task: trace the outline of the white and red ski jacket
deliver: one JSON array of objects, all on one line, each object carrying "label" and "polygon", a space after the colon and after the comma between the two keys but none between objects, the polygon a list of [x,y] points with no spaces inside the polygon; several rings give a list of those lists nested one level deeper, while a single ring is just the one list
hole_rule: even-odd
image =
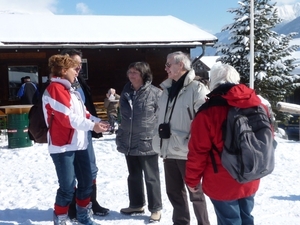
[{"label": "white and red ski jacket", "polygon": [[43,103],[43,108],[45,120],[47,124],[50,128],[48,132],[48,149],[50,154],[57,153],[62,153],[68,151],[84,150],[87,149],[88,142],[87,135],[87,131],[92,130],[95,122],[99,122],[101,120],[93,116],[87,111],[79,93],[72,88],[71,84],[68,80],[57,77],[51,78],[51,82],[46,89],[42,97]]}]

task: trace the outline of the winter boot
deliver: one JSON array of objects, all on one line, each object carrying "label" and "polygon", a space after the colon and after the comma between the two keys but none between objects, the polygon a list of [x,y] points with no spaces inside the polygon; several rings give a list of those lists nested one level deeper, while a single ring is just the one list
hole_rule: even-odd
[{"label": "winter boot", "polygon": [[76,205],[77,213],[77,219],[80,224],[85,225],[101,225],[93,221],[92,216],[92,204],[91,202],[85,207],[81,207],[78,205]]},{"label": "winter boot", "polygon": [[99,205],[99,204],[96,199],[97,193],[97,188],[96,183],[91,187],[93,187],[92,194],[91,194],[92,210],[94,214],[94,215],[101,216],[105,216],[109,214],[109,209],[103,207]]},{"label": "winter boot", "polygon": [[75,221],[76,221],[76,190],[78,189],[75,189],[75,190],[72,201],[69,206],[68,215],[70,219],[70,220]]},{"label": "winter boot", "polygon": [[119,211],[123,214],[129,215],[138,214],[143,214],[144,212],[144,207],[140,207],[136,208],[126,207],[128,208],[123,208]]},{"label": "winter boot", "polygon": [[53,217],[54,225],[72,225],[72,223],[69,219],[68,215],[67,214],[59,215],[58,216],[54,213],[56,212],[53,212]]},{"label": "winter boot", "polygon": [[155,222],[159,222],[161,218],[161,211],[157,211],[155,212],[151,212],[151,215],[149,221],[150,223]]}]

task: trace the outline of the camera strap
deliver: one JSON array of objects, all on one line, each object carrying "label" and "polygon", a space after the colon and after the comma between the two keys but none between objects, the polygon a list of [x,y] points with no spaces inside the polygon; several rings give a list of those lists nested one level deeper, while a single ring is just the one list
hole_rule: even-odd
[{"label": "camera strap", "polygon": [[[175,96],[174,102],[172,106],[171,113],[170,111],[169,119],[167,123],[169,123],[171,119],[173,112],[176,102],[178,94]],[[170,95],[169,94],[168,99],[166,106],[164,120],[165,122],[165,119],[167,112],[170,99]],[[160,149],[162,146],[162,137],[160,140]]]},{"label": "camera strap", "polygon": [[[170,112],[168,123],[170,122],[173,112],[176,102],[178,94],[175,96],[174,102],[172,106],[171,113]],[[170,96],[168,96],[168,100],[166,106],[164,120],[165,122],[165,118],[167,113],[168,107],[170,100]]]}]

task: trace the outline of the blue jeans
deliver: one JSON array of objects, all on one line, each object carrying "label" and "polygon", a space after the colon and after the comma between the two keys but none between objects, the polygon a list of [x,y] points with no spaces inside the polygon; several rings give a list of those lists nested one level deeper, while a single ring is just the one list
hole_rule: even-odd
[{"label": "blue jeans", "polygon": [[80,150],[78,151],[72,151],[63,153],[53,154],[49,154],[52,158],[56,171],[58,179],[59,187],[57,191],[56,197],[55,204],[63,207],[69,205],[73,198],[75,182],[75,176],[78,182],[77,187],[76,197],[81,200],[87,199],[91,196],[92,190],[92,176],[90,162],[88,152],[85,150]]},{"label": "blue jeans", "polygon": [[91,169],[93,181],[94,180],[98,177],[97,176],[98,168],[97,169],[96,163],[96,159],[94,150],[93,146],[92,137],[92,132],[90,131],[88,131],[88,144],[87,151],[89,156]]},{"label": "blue jeans", "polygon": [[251,213],[253,209],[254,205],[254,195],[252,195],[252,196],[231,201],[219,201],[211,199],[212,204],[213,203],[214,207],[217,217],[218,225],[254,225],[254,219]]}]

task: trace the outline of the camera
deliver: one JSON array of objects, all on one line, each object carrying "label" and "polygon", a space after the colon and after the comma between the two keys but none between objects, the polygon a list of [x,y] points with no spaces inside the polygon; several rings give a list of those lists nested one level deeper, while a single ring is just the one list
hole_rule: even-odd
[{"label": "camera", "polygon": [[170,138],[171,133],[170,130],[170,124],[168,123],[163,123],[161,124],[160,124],[158,129],[159,137],[163,139],[167,139]]}]

